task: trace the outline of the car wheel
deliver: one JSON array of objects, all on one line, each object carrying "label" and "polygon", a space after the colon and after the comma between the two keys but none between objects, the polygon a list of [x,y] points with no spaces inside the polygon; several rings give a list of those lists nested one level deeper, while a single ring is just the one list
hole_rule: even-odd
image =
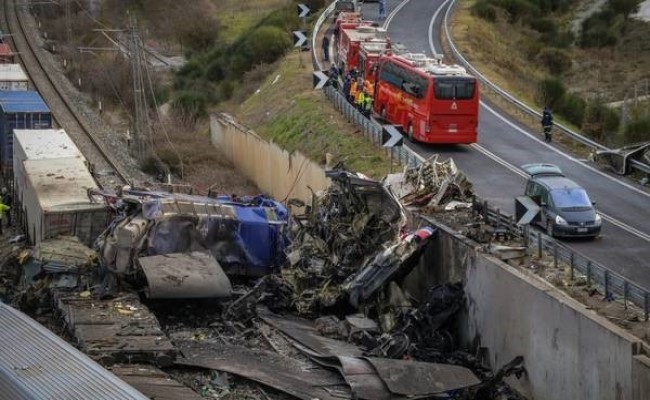
[{"label": "car wheel", "polygon": [[547,235],[551,237],[555,237],[554,233],[553,224],[554,223],[550,222],[551,221],[547,222],[546,231]]},{"label": "car wheel", "polygon": [[409,141],[411,142],[415,142],[414,135],[413,126],[410,122],[407,129],[407,136]]}]

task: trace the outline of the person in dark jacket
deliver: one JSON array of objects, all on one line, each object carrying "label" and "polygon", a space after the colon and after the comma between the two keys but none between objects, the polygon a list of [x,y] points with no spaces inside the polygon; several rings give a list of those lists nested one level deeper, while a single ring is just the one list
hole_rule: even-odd
[{"label": "person in dark jacket", "polygon": [[352,80],[350,73],[346,74],[343,86],[343,93],[345,97],[349,101],[350,92]]},{"label": "person in dark jacket", "polygon": [[549,107],[545,107],[542,114],[541,124],[543,128],[545,142],[550,143],[552,140],[553,117]]},{"label": "person in dark jacket", "polygon": [[325,35],[324,36],[322,42],[322,48],[325,62],[329,62],[329,52],[330,40],[327,34]]}]

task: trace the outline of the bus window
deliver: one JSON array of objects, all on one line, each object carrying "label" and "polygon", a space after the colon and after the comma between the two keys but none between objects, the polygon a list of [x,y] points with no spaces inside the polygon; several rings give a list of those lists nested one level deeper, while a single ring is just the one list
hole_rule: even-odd
[{"label": "bus window", "polygon": [[475,80],[472,78],[435,78],[435,98],[443,100],[468,100],[474,98],[475,86]]}]

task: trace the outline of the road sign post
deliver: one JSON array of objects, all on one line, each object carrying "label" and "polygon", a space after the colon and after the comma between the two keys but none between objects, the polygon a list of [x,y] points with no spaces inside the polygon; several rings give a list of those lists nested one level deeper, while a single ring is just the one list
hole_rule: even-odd
[{"label": "road sign post", "polygon": [[398,131],[396,127],[392,125],[383,125],[382,130],[382,147],[389,148],[390,154],[390,173],[392,173],[393,163],[393,147],[399,147],[403,146],[403,138],[402,134]]},{"label": "road sign post", "polygon": [[314,71],[313,74],[313,85],[314,89],[323,89],[327,83],[329,79],[329,78],[326,74],[321,71]]},{"label": "road sign post", "polygon": [[300,27],[301,31],[294,31],[294,36],[296,39],[294,46],[298,48],[298,53],[299,67],[303,68],[304,66],[301,53],[303,49],[303,45],[306,43],[307,39],[305,28],[305,20],[307,16],[310,12],[310,9],[305,5],[300,2],[297,6],[297,10],[298,16],[301,21]]}]

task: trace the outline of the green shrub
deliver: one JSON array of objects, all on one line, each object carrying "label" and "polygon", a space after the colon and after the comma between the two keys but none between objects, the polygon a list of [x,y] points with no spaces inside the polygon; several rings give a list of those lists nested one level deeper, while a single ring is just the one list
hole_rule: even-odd
[{"label": "green shrub", "polygon": [[571,57],[565,52],[559,49],[553,48],[543,48],[537,56],[537,60],[542,64],[547,67],[549,71],[553,74],[561,74],[571,68],[572,62]]},{"label": "green shrub", "polygon": [[496,7],[487,0],[480,0],[472,6],[471,10],[472,14],[478,17],[491,22],[495,22],[497,18],[497,12]]},{"label": "green shrub", "polygon": [[630,14],[634,13],[638,10],[641,0],[609,0],[609,5],[614,12],[621,14],[627,19]]},{"label": "green shrub", "polygon": [[556,111],[571,123],[577,126],[581,126],[584,118],[586,103],[581,97],[575,94],[567,92],[560,100],[558,103]]},{"label": "green shrub", "polygon": [[225,76],[222,65],[223,60],[219,59],[214,59],[207,67],[205,73],[205,78],[210,81],[214,82],[221,81]]},{"label": "green shrub", "polygon": [[177,93],[172,102],[172,108],[176,114],[184,118],[193,121],[199,118],[207,115],[208,96],[203,92],[197,91],[183,91],[178,93]]},{"label": "green shrub", "polygon": [[608,134],[614,133],[618,130],[620,119],[618,113],[614,110],[606,106],[599,98],[588,103],[584,115],[582,128],[584,132],[597,139],[605,139]]},{"label": "green shrub", "polygon": [[267,62],[272,62],[283,55],[292,43],[290,37],[282,29],[272,26],[264,26],[257,29],[249,35],[248,39],[245,43],[244,47],[244,51],[251,62],[247,71],[255,64]]},{"label": "green shrub", "polygon": [[650,116],[646,115],[640,117],[634,118],[628,122],[624,132],[626,144],[630,144],[639,142],[650,141]]},{"label": "green shrub", "polygon": [[546,35],[555,36],[557,33],[558,29],[553,19],[549,18],[534,18],[527,22],[530,27],[539,32]]},{"label": "green shrub", "polygon": [[497,4],[508,12],[510,22],[515,22],[523,19],[527,20],[531,20],[536,17],[539,16],[540,12],[539,8],[535,5],[526,0],[498,0]]},{"label": "green shrub", "polygon": [[541,81],[538,88],[539,92],[539,97],[542,103],[552,108],[555,108],[555,106],[565,94],[566,90],[560,80],[553,78],[548,78]]}]

